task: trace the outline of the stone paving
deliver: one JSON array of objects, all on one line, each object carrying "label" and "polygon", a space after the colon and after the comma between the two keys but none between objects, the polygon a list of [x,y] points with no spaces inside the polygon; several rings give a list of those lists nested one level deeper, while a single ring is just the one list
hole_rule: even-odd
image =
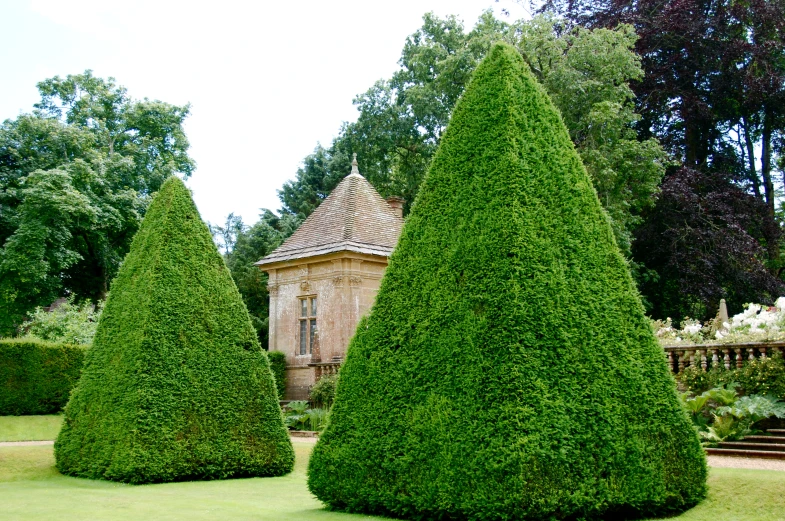
[{"label": "stone paving", "polygon": [[707,458],[709,467],[741,468],[748,469],[785,471],[785,460],[757,458],[732,457],[724,456],[708,456]]},{"label": "stone paving", "polygon": [[55,441],[51,440],[46,441],[22,441],[4,442],[0,442],[0,447],[19,446],[25,446],[48,445],[53,445]]}]

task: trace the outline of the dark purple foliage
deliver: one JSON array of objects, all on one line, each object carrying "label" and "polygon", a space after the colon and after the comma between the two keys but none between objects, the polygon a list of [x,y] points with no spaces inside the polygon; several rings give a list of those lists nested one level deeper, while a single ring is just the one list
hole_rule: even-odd
[{"label": "dark purple foliage", "polygon": [[633,249],[634,259],[649,268],[642,278],[640,289],[652,306],[652,315],[658,318],[689,316],[704,319],[715,315],[720,299],[725,298],[736,312],[744,302],[771,303],[785,288],[764,264],[765,251],[761,244],[766,236],[779,235],[779,229],[762,202],[718,174],[708,175],[689,168],[680,168],[665,178],[656,206],[649,213],[643,226],[637,231]]}]

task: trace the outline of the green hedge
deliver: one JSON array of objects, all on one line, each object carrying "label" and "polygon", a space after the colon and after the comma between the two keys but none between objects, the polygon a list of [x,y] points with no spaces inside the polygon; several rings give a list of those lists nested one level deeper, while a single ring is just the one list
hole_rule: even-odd
[{"label": "green hedge", "polygon": [[496,43],[478,68],[457,104],[391,258],[371,312],[359,324],[342,367],[330,419],[310,458],[308,484],[314,495],[335,509],[423,520],[578,519],[625,519],[681,511],[706,497],[706,459],[696,433],[681,406],[662,351],[654,337],[626,263],[614,241],[613,231],[559,114],[514,47]]},{"label": "green hedge", "polygon": [[0,339],[0,415],[32,415],[57,413],[64,407],[68,400],[70,392],[79,378],[85,354],[85,346],[52,343],[31,339]]},{"label": "green hedge", "polygon": [[267,355],[269,360],[271,370],[275,379],[279,399],[283,400],[286,386],[286,356],[283,352],[277,351],[268,351]]},{"label": "green hedge", "polygon": [[168,179],[153,200],[112,285],[92,346],[87,353],[83,373],[64,412],[64,424],[54,446],[57,468],[66,475],[139,483],[285,474],[293,469],[294,453],[283,421],[273,377],[244,304],[226,266],[192,200],[189,190],[178,178]]}]

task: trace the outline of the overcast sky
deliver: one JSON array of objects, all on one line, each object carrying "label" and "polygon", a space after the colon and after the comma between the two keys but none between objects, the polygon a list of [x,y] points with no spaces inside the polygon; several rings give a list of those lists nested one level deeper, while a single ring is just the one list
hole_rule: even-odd
[{"label": "overcast sky", "polygon": [[197,168],[189,183],[203,219],[220,224],[230,211],[242,216],[249,225],[257,220],[260,208],[279,209],[276,191],[287,180],[293,178],[302,160],[318,143],[329,144],[343,121],[355,121],[357,113],[352,98],[368,89],[376,80],[389,77],[396,69],[405,38],[420,27],[423,14],[431,10],[438,15],[456,14],[470,29],[484,9],[493,8],[498,16],[502,8],[509,10],[511,20],[525,16],[524,10],[511,0],[399,0],[394,2],[340,1],[259,2],[224,0],[210,3],[149,0],[114,2],[107,0],[0,0],[2,79],[0,86],[0,121],[30,111],[37,100],[36,82],[57,75],[64,76],[92,69],[98,77],[114,77],[136,100],[146,97],[176,104],[190,103],[193,110],[185,126]]}]

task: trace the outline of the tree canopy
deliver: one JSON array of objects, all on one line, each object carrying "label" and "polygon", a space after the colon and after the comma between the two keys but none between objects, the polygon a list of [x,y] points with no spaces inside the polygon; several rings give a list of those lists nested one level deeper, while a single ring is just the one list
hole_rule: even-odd
[{"label": "tree canopy", "polygon": [[11,334],[28,312],[37,306],[46,306],[62,295],[72,295],[78,300],[97,300],[104,297],[146,209],[151,195],[172,175],[190,176],[196,166],[187,153],[189,145],[182,126],[190,108],[147,99],[135,100],[111,78],[104,80],[87,71],[82,74],[47,79],[37,84],[41,99],[32,112],[0,124],[0,335]]},{"label": "tree canopy", "polygon": [[680,405],[662,351],[652,333],[632,279],[596,193],[557,109],[514,47],[496,43],[477,69],[457,104],[394,251],[371,312],[360,323],[348,349],[328,426],[314,449],[309,466],[309,488],[320,500],[337,509],[420,519],[561,519],[651,516],[689,508],[705,496],[706,462],[697,434]]},{"label": "tree canopy", "polygon": [[[714,314],[718,298],[726,298],[738,311],[744,301],[735,300],[745,294],[753,301],[770,302],[772,297],[785,291],[781,278],[783,259],[781,248],[782,218],[777,195],[785,174],[785,0],[755,0],[744,2],[725,0],[693,0],[678,2],[656,2],[652,0],[548,0],[542,8],[558,11],[579,27],[595,28],[631,24],[639,37],[635,45],[646,75],[632,84],[636,97],[636,109],[642,116],[637,126],[640,137],[656,136],[683,168],[673,168],[670,174],[675,177],[661,197],[659,205],[646,219],[650,221],[635,259],[650,269],[644,280],[662,279],[644,291],[659,312],[676,317],[696,313],[704,317]],[[718,245],[757,242],[760,248],[743,248],[723,262],[727,269],[705,271],[695,278],[672,277],[673,272],[690,273],[695,262],[672,247],[667,260],[649,254],[664,255],[657,243],[670,244],[673,237],[689,237],[698,234]],[[725,186],[723,198],[733,197],[738,187],[759,201],[743,208],[735,204],[721,226],[714,217],[697,219],[693,209],[680,207],[680,199],[700,208],[712,207],[719,188]],[[677,186],[687,189],[695,183],[683,181],[685,172],[695,172],[713,188],[680,194],[672,190]],[[715,253],[703,250],[700,263],[712,264]],[[747,284],[752,273],[758,284],[740,294],[738,288]],[[667,296],[650,290],[666,286],[672,287]],[[759,267],[763,262],[770,270],[764,281]],[[655,221],[678,208],[663,224]],[[697,254],[685,240],[680,247]]]},{"label": "tree canopy", "polygon": [[486,12],[468,33],[456,17],[439,18],[431,13],[424,15],[422,27],[407,39],[402,52],[399,70],[389,79],[379,81],[355,100],[360,115],[355,123],[343,125],[339,135],[329,147],[320,146],[306,158],[294,181],[286,183],[279,193],[284,211],[305,218],[349,171],[351,152],[357,152],[362,172],[383,196],[396,195],[404,197],[407,211],[414,199],[454,107],[474,69],[495,41],[502,40],[515,45],[561,111],[573,141],[582,157],[603,204],[611,217],[617,238],[624,251],[628,253],[632,230],[639,224],[641,211],[653,203],[653,196],[665,170],[668,158],[655,139],[638,139],[633,127],[639,118],[634,109],[634,96],[629,84],[643,75],[638,56],[632,51],[637,37],[630,26],[599,30],[570,29],[559,19],[549,16],[511,23],[497,20],[491,12]]}]

